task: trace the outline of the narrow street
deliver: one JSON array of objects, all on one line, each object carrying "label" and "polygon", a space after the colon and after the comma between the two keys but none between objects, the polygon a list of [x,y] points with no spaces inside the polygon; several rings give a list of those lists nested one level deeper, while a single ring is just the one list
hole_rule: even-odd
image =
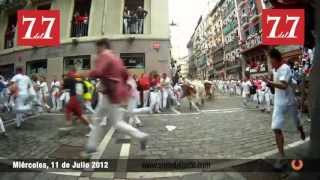
[{"label": "narrow street", "polygon": [[[270,129],[271,118],[270,114],[261,112],[251,105],[248,109],[241,108],[241,98],[234,96],[234,97],[218,95],[214,100],[206,102],[204,107],[201,108],[201,112],[193,112],[188,110],[187,102],[184,102],[180,108],[165,113],[149,115],[145,114],[138,116],[145,126],[140,129],[150,134],[146,151],[142,152],[137,141],[125,138],[112,128],[106,126],[104,137],[101,137],[101,142],[99,148],[99,152],[95,154],[96,159],[207,159],[225,159],[225,161],[244,159],[259,159],[277,153],[273,135]],[[63,114],[48,114],[44,113],[32,117],[25,122],[23,129],[16,130],[9,122],[8,133],[9,137],[0,139],[2,145],[0,148],[0,157],[11,159],[31,159],[52,158],[63,159],[78,158],[86,141],[85,134],[89,132],[88,128],[77,123],[74,130],[67,134],[59,132],[58,128],[63,127],[65,122]],[[122,177],[129,178],[140,177],[148,178],[152,177],[177,176],[178,172],[165,173],[163,172],[145,174],[137,172],[132,172],[126,173],[126,167],[119,169],[115,172],[99,172],[89,173],[89,176],[95,178],[105,178]],[[286,145],[299,142],[300,138],[289,118],[288,123],[284,130],[287,141]],[[79,176],[88,175],[87,172],[74,172],[74,179]],[[308,134],[310,124],[304,119],[303,124]],[[183,175],[191,174],[187,172]]]}]

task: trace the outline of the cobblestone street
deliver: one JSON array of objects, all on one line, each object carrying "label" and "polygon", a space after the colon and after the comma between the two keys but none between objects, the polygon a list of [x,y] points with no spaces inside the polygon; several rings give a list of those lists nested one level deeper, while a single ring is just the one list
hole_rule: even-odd
[{"label": "cobblestone street", "polygon": [[[172,111],[161,114],[152,114],[154,115],[143,114],[138,116],[145,126],[140,129],[150,134],[150,138],[148,142],[147,150],[143,152],[139,149],[139,145],[137,141],[128,139],[122,141],[123,135],[109,127],[105,128],[105,135],[102,139],[101,144],[105,144],[101,153],[100,159],[192,159],[249,159],[260,158],[257,155],[276,150],[273,134],[270,128],[271,120],[271,114],[261,112],[254,108],[245,109],[240,107],[241,101],[240,97],[219,96],[210,102],[206,102],[205,106],[201,108],[201,112],[194,112],[189,110],[186,102],[177,110]],[[66,126],[63,114],[41,114],[27,120],[23,125],[23,129],[15,129],[13,125],[6,128],[10,137],[0,139],[0,157],[17,159],[22,158],[36,159],[37,158],[55,158],[54,154],[61,146],[66,145],[82,148],[87,140],[85,136],[90,130],[79,122],[75,122],[75,129],[68,134],[62,134],[58,128]],[[299,135],[288,118],[285,129],[286,145],[300,140]],[[118,176],[112,173],[95,172],[89,175],[94,178],[104,178]],[[309,123],[303,119],[303,124],[308,134],[309,132]],[[168,130],[168,126],[172,126],[173,129]],[[68,158],[77,158],[77,156],[73,156]]]}]

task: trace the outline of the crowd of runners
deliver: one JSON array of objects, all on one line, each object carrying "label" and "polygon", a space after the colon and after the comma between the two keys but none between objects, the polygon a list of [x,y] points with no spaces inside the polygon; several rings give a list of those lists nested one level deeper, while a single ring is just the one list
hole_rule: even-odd
[{"label": "crowd of runners", "polygon": [[[241,80],[202,80],[195,78],[180,77],[173,67],[170,73],[159,73],[155,71],[139,75],[130,74],[119,57],[112,53],[108,39],[103,39],[96,42],[97,52],[97,57],[94,68],[89,71],[78,71],[74,68],[70,70],[60,78],[55,77],[49,84],[44,76],[38,75],[26,76],[21,68],[16,68],[16,75],[9,80],[0,77],[0,98],[2,111],[15,113],[16,129],[22,128],[25,117],[33,113],[50,112],[64,112],[66,121],[66,127],[59,128],[62,132],[72,130],[73,115],[89,127],[88,141],[83,155],[88,155],[97,151],[98,138],[101,134],[103,127],[109,122],[114,127],[140,141],[142,151],[146,148],[148,135],[137,128],[144,126],[135,114],[142,113],[159,113],[167,111],[171,108],[179,108],[184,98],[190,104],[190,110],[200,111],[199,106],[204,105],[205,99],[213,99],[215,92],[226,95],[243,97],[243,107],[253,104],[262,111],[271,112],[273,108],[272,126],[280,152],[283,156],[283,136],[281,131],[284,123],[284,113],[290,111],[303,140],[305,136],[300,122],[299,105],[304,100],[296,101],[298,93],[303,94],[300,90],[292,88],[294,84],[300,84],[299,80],[293,78],[291,67],[282,61],[281,54],[276,50],[270,51],[270,56],[276,69],[273,74],[273,82],[271,77],[251,78],[247,76]],[[6,135],[2,119],[0,119],[0,132]]]}]

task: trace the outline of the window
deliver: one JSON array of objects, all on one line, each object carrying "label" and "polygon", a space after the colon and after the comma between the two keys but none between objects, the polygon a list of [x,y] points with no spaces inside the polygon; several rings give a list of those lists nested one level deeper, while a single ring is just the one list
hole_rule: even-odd
[{"label": "window", "polygon": [[9,79],[13,77],[14,73],[14,64],[9,64],[5,65],[1,65],[0,68],[0,76],[1,74],[4,78]]},{"label": "window", "polygon": [[125,4],[123,12],[123,33],[126,34],[143,34],[144,22],[144,20],[148,13],[145,9],[144,11],[144,0],[125,0]]},{"label": "window", "polygon": [[128,69],[145,69],[145,54],[143,53],[123,53],[119,55],[123,61],[125,65]]},{"label": "window", "polygon": [[50,10],[51,6],[51,4],[49,3],[44,4],[38,5],[37,9],[40,10]]},{"label": "window", "polygon": [[36,60],[34,61],[30,61],[26,63],[26,71],[27,75],[38,74],[46,74],[47,72],[47,60]]},{"label": "window", "polygon": [[74,10],[73,17],[71,33],[71,37],[79,37],[86,36],[88,35],[89,17],[91,4],[91,0],[75,0]]},{"label": "window", "polygon": [[82,70],[89,70],[91,66],[90,63],[90,56],[88,55],[86,56],[81,56],[65,57],[64,60],[64,72],[68,72],[70,69],[75,68],[77,71]]},{"label": "window", "polygon": [[17,18],[17,14],[15,13],[8,16],[8,21],[7,28],[5,34],[5,49],[10,48],[12,48],[14,46],[14,42],[16,31]]},{"label": "window", "polygon": [[260,23],[258,23],[254,25],[255,32],[258,33],[260,30]]}]

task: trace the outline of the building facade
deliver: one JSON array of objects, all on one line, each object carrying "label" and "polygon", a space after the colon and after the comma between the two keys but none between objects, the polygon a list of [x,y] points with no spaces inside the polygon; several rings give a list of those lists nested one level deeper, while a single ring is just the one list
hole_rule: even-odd
[{"label": "building facade", "polygon": [[[170,58],[170,46],[168,4],[168,0],[139,0],[135,1],[127,0],[22,0],[20,1],[13,0],[9,1],[1,1],[0,24],[0,73],[9,76],[14,73],[15,67],[22,67],[28,75],[36,73],[45,75],[50,79],[55,76],[59,77],[73,67],[75,67],[79,70],[87,70],[94,66],[95,52],[95,41],[102,38],[107,38],[111,40],[111,47],[114,52],[122,58],[129,70],[137,74],[154,70],[161,72],[167,72],[169,68]],[[59,47],[28,47],[16,46],[16,33],[15,28],[17,20],[17,9],[37,9],[41,10],[50,9],[55,9],[60,10],[61,25],[60,33],[61,43]],[[141,30],[138,30],[124,15],[124,7],[133,12],[140,6],[149,13],[142,21]]]},{"label": "building facade", "polygon": [[208,51],[209,57],[209,70],[208,74],[210,78],[222,76],[224,75],[224,52],[223,48],[224,44],[224,37],[222,24],[222,10],[221,5],[224,1],[220,1],[212,10],[209,15],[209,23],[211,26],[208,31],[210,36],[208,38],[210,42],[209,43],[209,53]]},{"label": "building facade", "polygon": [[[273,8],[270,0],[220,0],[212,10],[206,17],[202,17],[200,22],[196,28],[188,44],[190,51],[189,71],[199,72],[199,66],[195,66],[199,61],[201,65],[207,64],[207,71],[206,76],[197,76],[203,79],[209,77],[223,79],[240,79],[248,74],[252,77],[256,77],[268,75],[272,68],[267,55],[268,51],[273,47],[279,49],[283,56],[284,60],[298,61],[303,58],[301,46],[271,46],[263,45],[261,38],[262,29],[261,21],[261,17],[263,9]],[[201,24],[207,25],[206,28],[202,28]]]},{"label": "building facade", "polygon": [[224,52],[224,62],[225,66],[224,73],[224,77],[228,79],[237,79],[241,78],[241,63],[240,54],[239,39],[239,35],[240,33],[238,28],[239,26],[238,16],[237,11],[236,0],[225,0],[222,5],[221,9],[222,9],[223,22]]}]

